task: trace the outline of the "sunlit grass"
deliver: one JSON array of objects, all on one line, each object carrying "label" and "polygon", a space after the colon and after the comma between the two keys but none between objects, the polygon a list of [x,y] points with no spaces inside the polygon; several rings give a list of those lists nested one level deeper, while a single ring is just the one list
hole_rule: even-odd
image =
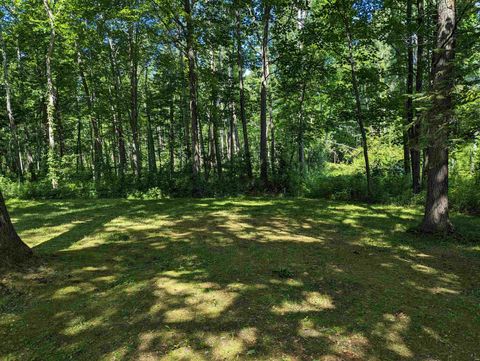
[{"label": "sunlit grass", "polygon": [[480,267],[480,220],[474,217],[455,216],[454,221],[464,237],[460,239],[433,239],[406,231],[420,221],[420,210],[389,206],[351,204],[299,199],[246,199],[142,201],[115,200],[36,202],[11,201],[8,205],[19,234],[33,248],[37,258],[25,271],[6,274],[0,278],[0,360],[235,360],[239,359],[266,360],[473,360],[480,357],[477,335],[480,331],[480,290],[478,282]]}]

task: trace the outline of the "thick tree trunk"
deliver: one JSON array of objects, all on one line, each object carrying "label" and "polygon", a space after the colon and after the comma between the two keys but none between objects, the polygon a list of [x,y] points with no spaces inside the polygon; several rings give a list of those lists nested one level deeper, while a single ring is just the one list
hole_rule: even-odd
[{"label": "thick tree trunk", "polygon": [[455,13],[455,0],[438,0],[437,37],[437,45],[435,51],[435,60],[433,64],[433,103],[427,119],[428,162],[427,169],[427,196],[425,208],[425,213],[421,229],[426,233],[449,232],[453,229],[449,219],[448,184],[448,154],[449,126],[452,116],[452,91],[454,83],[454,73],[455,35],[456,24]]},{"label": "thick tree trunk", "polygon": [[22,241],[16,232],[13,226],[8,212],[6,208],[4,199],[0,190],[0,266],[19,263],[29,258],[32,254],[31,249],[24,243]]},{"label": "thick tree trunk", "polygon": [[58,161],[56,151],[55,136],[54,132],[55,130],[55,112],[56,98],[52,72],[52,66],[51,66],[56,36],[54,18],[49,4],[49,0],[44,0],[44,6],[49,20],[50,28],[50,38],[47,52],[45,60],[46,67],[47,87],[47,93],[48,97],[47,102],[47,112],[48,140],[49,144],[48,153],[48,175],[53,189],[58,189]]},{"label": "thick tree trunk", "polygon": [[249,179],[253,178],[252,164],[251,157],[248,133],[247,121],[246,112],[244,81],[244,66],[242,46],[241,37],[241,26],[240,11],[237,7],[235,14],[236,18],[237,61],[239,80],[240,112],[240,116],[242,125],[243,137],[243,149],[245,162],[246,172]]},{"label": "thick tree trunk", "polygon": [[264,186],[267,186],[268,182],[268,143],[267,136],[268,128],[267,130],[268,94],[268,88],[269,66],[268,51],[269,31],[271,7],[268,3],[264,5],[263,26],[262,53],[262,69],[261,90],[260,137],[260,178]]}]

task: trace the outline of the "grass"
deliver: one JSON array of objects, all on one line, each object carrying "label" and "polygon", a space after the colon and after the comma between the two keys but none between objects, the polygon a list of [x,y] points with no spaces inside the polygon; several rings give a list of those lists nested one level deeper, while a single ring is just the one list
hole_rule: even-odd
[{"label": "grass", "polygon": [[8,204],[18,231],[39,257],[26,271],[14,271],[0,277],[0,360],[9,360],[425,360],[480,360],[480,307],[480,218],[456,215],[453,221],[466,236],[462,241],[430,238],[405,231],[420,221],[419,210],[389,206],[358,205],[314,200],[227,199],[144,201],[108,200],[30,202],[12,201]]}]

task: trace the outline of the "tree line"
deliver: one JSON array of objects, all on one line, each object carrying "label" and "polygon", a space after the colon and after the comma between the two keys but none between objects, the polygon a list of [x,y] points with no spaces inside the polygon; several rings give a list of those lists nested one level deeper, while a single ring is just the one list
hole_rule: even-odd
[{"label": "tree line", "polygon": [[[449,149],[466,143],[476,147],[479,134],[479,8],[475,1],[435,0],[292,0],[208,0],[137,0],[133,1],[79,0],[4,1],[0,7],[0,46],[2,55],[3,105],[0,132],[0,174],[21,184],[38,184],[45,193],[81,185],[91,194],[123,196],[133,190],[158,189],[166,194],[204,196],[225,188],[245,192],[278,192],[299,188],[304,179],[326,162],[348,162],[348,149],[355,149],[363,162],[365,200],[374,198],[376,169],[371,160],[371,139],[390,137],[403,151],[401,176],[408,179],[413,194],[426,190],[424,232],[450,231],[448,196]],[[471,160],[472,173],[479,172],[476,152]],[[2,223],[10,223],[2,200]],[[8,226],[2,226],[3,234],[12,234]]]}]

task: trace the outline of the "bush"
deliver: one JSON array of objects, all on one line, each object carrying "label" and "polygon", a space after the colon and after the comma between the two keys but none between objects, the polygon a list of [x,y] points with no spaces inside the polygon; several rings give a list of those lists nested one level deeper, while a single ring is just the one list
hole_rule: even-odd
[{"label": "bush", "polygon": [[453,179],[451,183],[450,192],[451,207],[456,210],[469,213],[476,214],[480,214],[480,182],[473,177],[469,178],[462,178],[458,177]]}]

